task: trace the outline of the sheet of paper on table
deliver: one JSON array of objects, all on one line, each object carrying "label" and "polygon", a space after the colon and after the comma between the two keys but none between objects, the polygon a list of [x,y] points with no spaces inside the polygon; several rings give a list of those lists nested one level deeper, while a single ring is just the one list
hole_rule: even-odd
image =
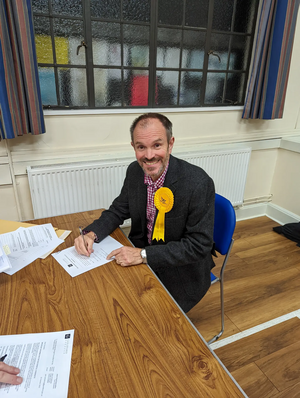
[{"label": "sheet of paper on table", "polygon": [[11,275],[20,270],[38,258],[55,249],[59,245],[65,241],[59,238],[58,238],[54,229],[50,223],[49,224],[37,225],[28,228],[20,227],[15,231],[2,234],[0,237],[2,244],[9,247],[10,251],[8,258],[11,264],[12,268],[5,271],[4,272]]},{"label": "sheet of paper on table", "polygon": [[2,243],[0,239],[0,272],[2,272],[8,269],[11,269],[12,267],[7,255],[7,254],[5,251],[5,247]]},{"label": "sheet of paper on table", "polygon": [[114,250],[123,246],[122,244],[121,244],[112,237],[108,236],[99,243],[93,245],[94,252],[88,257],[83,255],[79,255],[76,251],[74,246],[53,254],[52,255],[65,270],[73,277],[74,277],[111,261],[106,259],[108,254]]},{"label": "sheet of paper on table", "polygon": [[12,386],[4,383],[0,383],[0,397],[15,398],[36,398],[40,397],[47,398],[55,398],[53,397],[67,398],[69,381],[71,360],[74,335],[74,330],[63,331],[48,333],[25,334],[0,336],[0,357],[7,355],[4,362],[9,365],[17,367],[21,370],[20,375],[23,379],[23,383],[17,386]]}]

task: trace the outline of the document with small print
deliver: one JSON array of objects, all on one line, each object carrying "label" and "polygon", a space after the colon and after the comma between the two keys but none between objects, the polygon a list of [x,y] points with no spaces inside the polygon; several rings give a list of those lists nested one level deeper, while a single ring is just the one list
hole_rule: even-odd
[{"label": "document with small print", "polygon": [[107,261],[107,256],[114,250],[119,248],[123,246],[123,245],[113,238],[108,236],[100,242],[93,245],[94,252],[88,257],[83,255],[79,255],[76,251],[74,246],[52,254],[52,255],[63,268],[73,277],[74,277],[111,261],[111,259]]},{"label": "document with small print", "polygon": [[68,394],[69,379],[74,335],[74,330],[63,331],[48,333],[25,334],[0,336],[0,357],[5,356],[5,363],[20,369],[20,375],[23,379],[22,384],[15,386],[0,382],[0,397],[15,398],[36,398],[40,397],[47,398],[67,398]]}]

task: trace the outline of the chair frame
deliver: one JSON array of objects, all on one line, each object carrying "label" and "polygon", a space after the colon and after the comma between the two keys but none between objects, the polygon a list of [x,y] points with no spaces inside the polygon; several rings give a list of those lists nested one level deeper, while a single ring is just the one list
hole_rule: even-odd
[{"label": "chair frame", "polygon": [[[219,226],[217,225],[216,220],[214,227],[215,247],[216,251],[222,255],[225,255],[222,266],[220,272],[220,276],[216,277],[211,271],[211,285],[215,284],[216,282],[220,282],[220,296],[221,318],[221,331],[208,341],[208,345],[212,343],[219,339],[222,335],[224,331],[225,318],[224,309],[224,273],[234,241],[232,237],[234,232],[236,222],[236,218],[234,209],[231,203],[227,199],[220,195],[216,194],[216,205],[218,201],[218,209],[216,206],[216,214],[224,216],[224,212],[227,223],[225,226],[225,230],[228,229],[228,243],[224,237],[225,236],[220,237],[216,232]],[[229,210],[224,210],[224,201],[228,201],[230,204]],[[221,228],[222,233],[222,236],[224,233]]]}]

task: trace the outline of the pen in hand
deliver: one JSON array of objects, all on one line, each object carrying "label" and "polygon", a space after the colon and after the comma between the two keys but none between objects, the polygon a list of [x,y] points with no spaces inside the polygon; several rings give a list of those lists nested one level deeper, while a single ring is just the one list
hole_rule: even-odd
[{"label": "pen in hand", "polygon": [[6,354],[0,358],[0,362],[3,362],[7,356],[7,354]]},{"label": "pen in hand", "polygon": [[87,251],[87,247],[83,232],[81,227],[79,227],[80,234],[83,240],[84,246],[86,249]]}]

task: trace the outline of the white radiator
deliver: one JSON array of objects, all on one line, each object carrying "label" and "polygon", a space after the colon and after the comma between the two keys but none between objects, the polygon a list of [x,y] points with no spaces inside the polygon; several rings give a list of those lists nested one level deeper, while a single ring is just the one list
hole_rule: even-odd
[{"label": "white radiator", "polygon": [[[29,166],[27,170],[34,214],[35,219],[101,208],[108,208],[112,201],[119,193],[123,183],[127,167],[133,158],[113,162],[97,161],[99,162],[61,164],[42,166]],[[252,148],[245,148],[222,151],[205,151],[196,153],[176,154],[176,156],[201,167],[212,177],[215,183],[216,192],[228,198],[234,206],[242,204],[250,156]]]}]

